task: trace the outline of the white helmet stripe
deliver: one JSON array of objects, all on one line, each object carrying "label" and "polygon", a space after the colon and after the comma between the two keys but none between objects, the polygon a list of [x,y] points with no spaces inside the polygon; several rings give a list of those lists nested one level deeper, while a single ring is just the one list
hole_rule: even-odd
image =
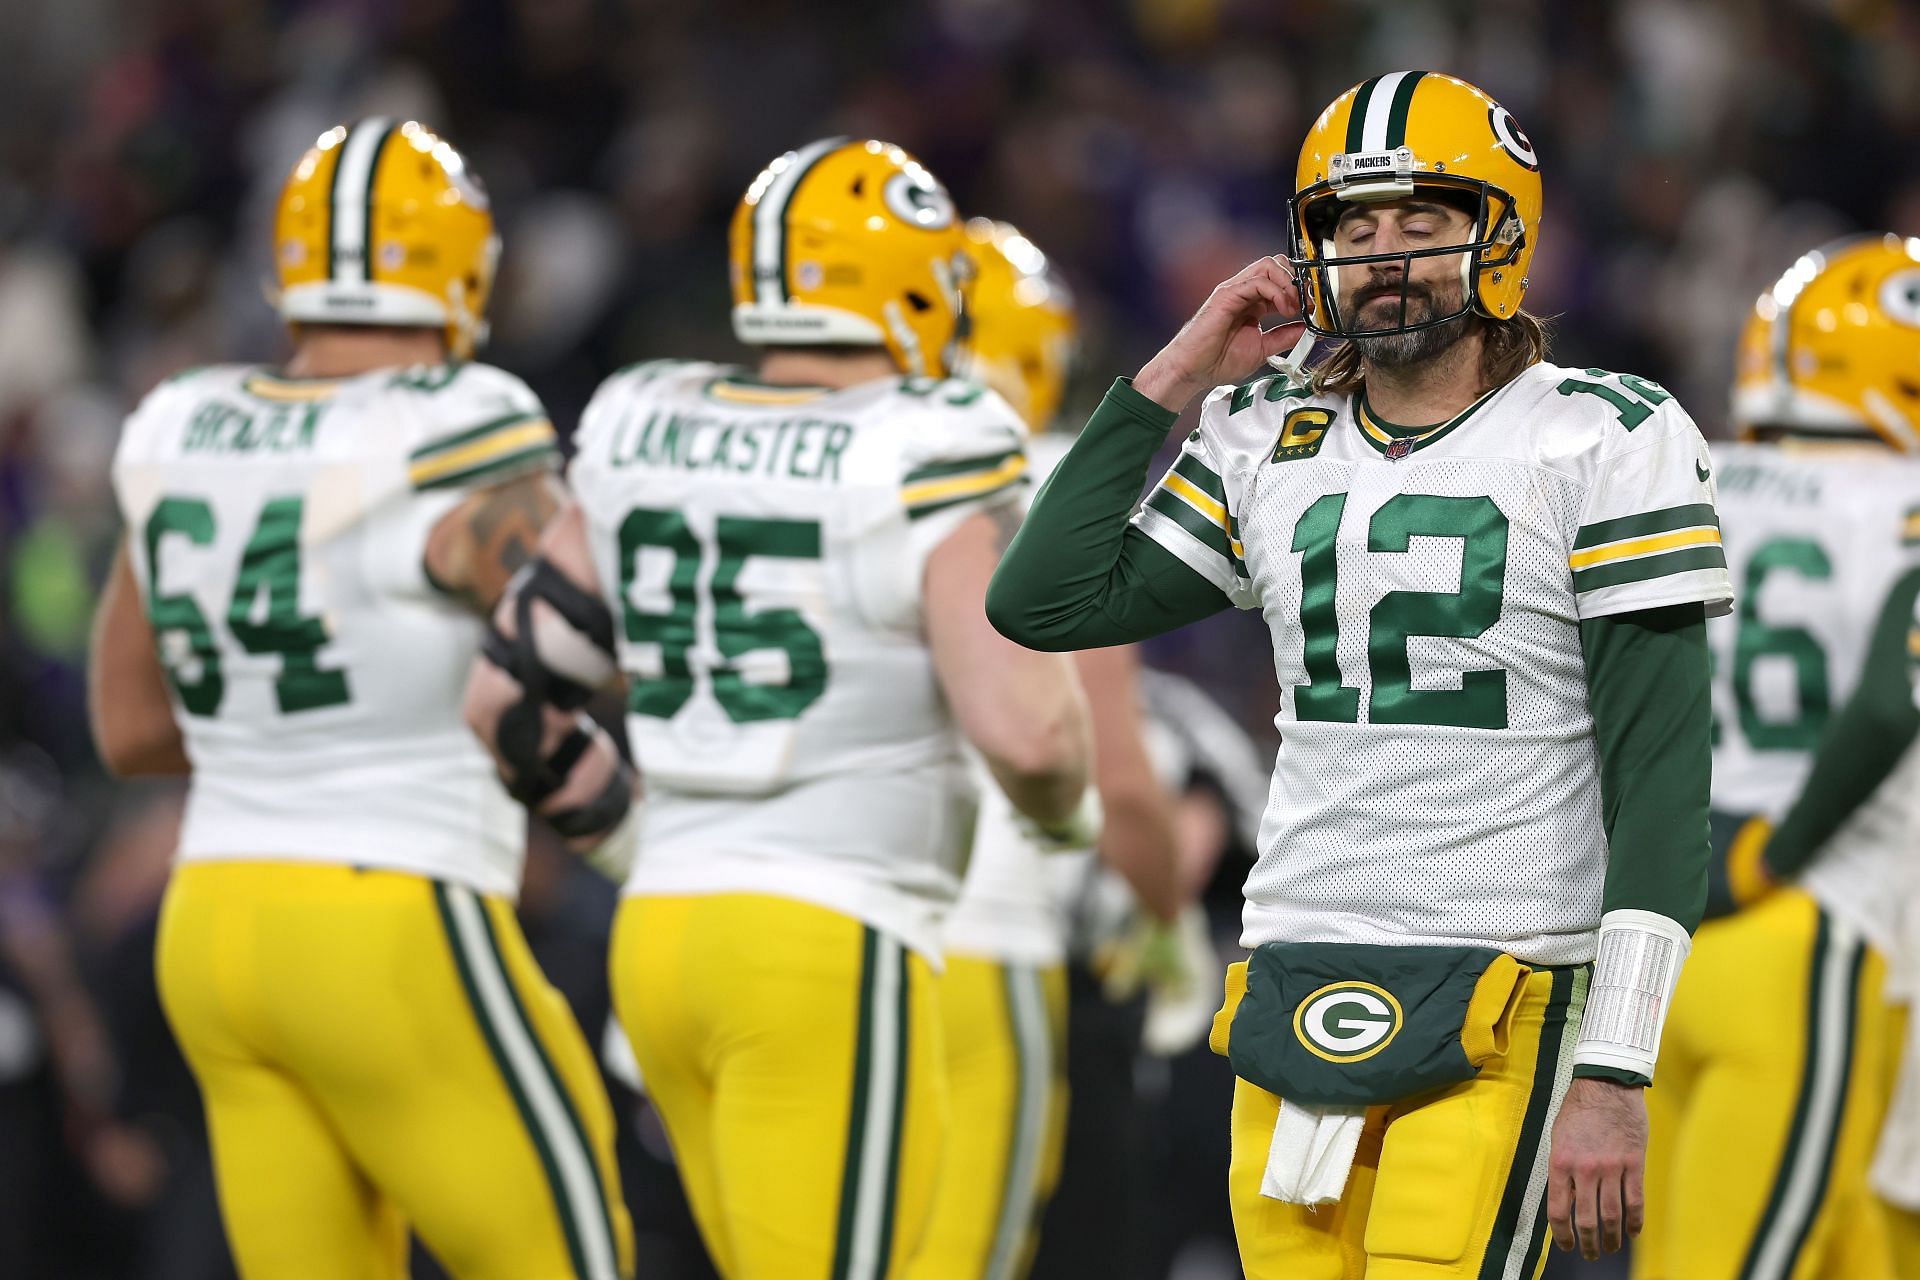
[{"label": "white helmet stripe", "polygon": [[1412,73],[1403,71],[1385,74],[1375,83],[1368,99],[1362,137],[1362,150],[1370,152],[1389,150],[1388,131],[1394,101],[1402,81]]},{"label": "white helmet stripe", "polygon": [[376,164],[393,127],[390,119],[375,116],[355,123],[342,143],[331,186],[331,222],[329,244],[329,278],[341,284],[361,284],[371,280],[369,268],[369,221],[372,179]]},{"label": "white helmet stripe", "polygon": [[752,264],[755,280],[755,300],[762,305],[781,305],[787,301],[785,274],[785,213],[800,180],[819,160],[848,141],[844,136],[819,140],[782,158],[787,162],[763,193],[754,209]]}]

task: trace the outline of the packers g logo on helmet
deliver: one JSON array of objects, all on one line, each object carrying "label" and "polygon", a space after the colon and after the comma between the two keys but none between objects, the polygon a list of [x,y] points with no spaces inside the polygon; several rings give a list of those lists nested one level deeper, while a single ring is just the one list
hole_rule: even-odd
[{"label": "packers g logo on helmet", "polygon": [[1308,1051],[1329,1062],[1348,1063],[1367,1059],[1387,1048],[1405,1020],[1399,1001],[1385,988],[1366,982],[1350,981],[1328,984],[1307,995],[1295,1009],[1294,1028],[1296,1036]]},{"label": "packers g logo on helmet", "polygon": [[828,138],[779,157],[752,182],[735,212],[730,231],[730,267],[735,335],[748,345],[852,345],[885,347],[902,373],[943,377],[950,367],[962,317],[961,280],[965,270],[964,238],[946,188],[904,150],[881,141]]},{"label": "packers g logo on helmet", "polygon": [[[1444,323],[1470,311],[1498,321],[1518,314],[1537,242],[1543,199],[1537,152],[1510,112],[1478,88],[1457,78],[1433,72],[1397,72],[1372,78],[1340,95],[1317,119],[1302,147],[1290,209],[1291,247],[1308,327],[1324,336],[1403,332]],[[1350,329],[1338,312],[1339,272],[1379,264],[1400,264],[1411,274],[1415,258],[1458,256],[1464,302],[1458,311],[1408,324],[1404,310],[1397,325],[1363,330]],[[1331,233],[1343,204],[1401,200],[1423,191],[1466,209],[1475,221],[1467,243],[1392,253],[1335,256]]]},{"label": "packers g logo on helmet", "polygon": [[1011,224],[973,217],[964,227],[975,270],[969,295],[969,332],[960,371],[992,388],[1012,404],[1033,431],[1045,430],[1057,416],[1076,349],[1077,318],[1071,296],[1041,251]]},{"label": "packers g logo on helmet", "polygon": [[369,118],[328,130],[297,164],[282,190],[275,225],[279,312],[290,323],[365,324],[442,328],[451,357],[466,359],[486,336],[486,315],[500,246],[485,192],[457,149],[418,123]]},{"label": "packers g logo on helmet", "polygon": [[1739,344],[1731,416],[1744,436],[1769,426],[1805,435],[1856,436],[1874,435],[1901,452],[1920,452],[1920,241],[1883,233],[1846,238],[1805,254],[1754,304]]}]

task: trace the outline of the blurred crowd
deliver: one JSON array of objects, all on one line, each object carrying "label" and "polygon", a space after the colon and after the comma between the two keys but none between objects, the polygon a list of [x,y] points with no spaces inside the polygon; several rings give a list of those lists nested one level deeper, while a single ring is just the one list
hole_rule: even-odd
[{"label": "blurred crowd", "polygon": [[[857,0],[63,0],[0,11],[0,678],[0,1207],[0,1271],[31,1248],[66,1248],[72,1275],[164,1274],[128,1259],[184,1256],[150,1241],[174,1217],[154,1207],[212,1195],[190,1141],[198,1105],[153,1001],[149,943],[178,800],[174,791],[104,785],[86,739],[82,670],[92,600],[119,533],[106,477],[120,416],[157,380],[193,363],[277,359],[284,342],[264,296],[274,198],[291,161],[328,125],[365,113],[420,118],[457,142],[489,185],[506,241],[490,358],[528,379],[567,430],[598,379],[620,364],[657,355],[730,356],[724,252],[727,217],[750,176],[774,154],[827,132],[883,136],[919,153],[969,211],[1012,219],[1058,261],[1081,306],[1085,356],[1069,419],[1153,351],[1218,279],[1285,244],[1285,209],[1298,142],[1318,107],[1361,77],[1394,68],[1444,68],[1485,87],[1516,114],[1543,156],[1547,213],[1528,303],[1553,319],[1563,357],[1662,380],[1718,435],[1733,342],[1745,305],[1798,251],[1855,228],[1920,229],[1920,8],[1890,0]],[[1154,660],[1198,673],[1249,727],[1267,722],[1273,701],[1262,640],[1248,662],[1203,662],[1248,619],[1160,642]]]}]

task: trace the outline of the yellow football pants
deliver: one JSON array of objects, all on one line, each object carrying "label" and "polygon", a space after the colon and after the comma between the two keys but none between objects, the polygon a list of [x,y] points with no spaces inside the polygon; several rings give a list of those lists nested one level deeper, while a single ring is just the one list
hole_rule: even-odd
[{"label": "yellow football pants", "polygon": [[1336,1205],[1311,1208],[1263,1197],[1259,1190],[1281,1099],[1243,1080],[1235,1080],[1229,1192],[1241,1263],[1249,1280],[1502,1280],[1539,1276],[1546,1262],[1545,1190],[1549,1133],[1571,1075],[1572,1056],[1589,977],[1586,967],[1535,970],[1525,981],[1505,1055],[1488,1061],[1473,1080],[1370,1111],[1344,1195]]},{"label": "yellow football pants", "polygon": [[1637,1280],[1881,1280],[1892,1275],[1884,1217],[1866,1179],[1887,1099],[1893,1011],[1881,1001],[1884,962],[1857,934],[1824,913],[1806,893],[1784,889],[1744,912],[1701,928],[1682,976],[1664,1035],[1658,1077],[1647,1098],[1652,1131],[1646,1179],[1648,1226],[1635,1251],[1633,1277]]},{"label": "yellow football pants", "polygon": [[1067,986],[1064,966],[1037,967],[949,953],[940,986],[952,1119],[930,1221],[921,1250],[907,1269],[912,1280],[1007,1280],[1027,1274],[1038,1239],[1038,1220],[1058,1181],[1065,1134],[1067,1091],[1065,1071]]},{"label": "yellow football pants", "polygon": [[635,896],[622,902],[613,934],[611,978],[615,1007],[669,1135],[696,1221],[718,1270],[730,1280],[869,1280],[897,1274],[921,1242],[938,1175],[948,1107],[936,979],[927,961],[856,918],[795,900],[749,893],[679,897]]},{"label": "yellow football pants", "polygon": [[1897,1280],[1920,1280],[1920,1214],[1882,1202],[1889,1240],[1893,1274]]},{"label": "yellow football pants", "polygon": [[189,862],[177,868],[165,897],[157,951],[158,984],[166,1013],[204,1095],[223,1217],[239,1270],[250,1280],[399,1280],[406,1275],[406,1229],[411,1226],[450,1273],[462,1280],[607,1280],[631,1274],[631,1236],[613,1161],[613,1117],[593,1058],[566,1005],[540,973],[506,901],[408,874],[332,865],[264,862]]}]

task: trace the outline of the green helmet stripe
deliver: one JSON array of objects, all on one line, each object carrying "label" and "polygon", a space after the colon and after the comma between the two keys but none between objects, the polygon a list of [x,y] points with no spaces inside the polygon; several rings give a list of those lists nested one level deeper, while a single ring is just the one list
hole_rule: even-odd
[{"label": "green helmet stripe", "polygon": [[1393,150],[1404,146],[1409,112],[1416,86],[1426,73],[1418,72],[1402,75],[1392,97],[1386,132],[1385,149]]},{"label": "green helmet stripe", "polygon": [[1350,111],[1345,143],[1345,151],[1351,153],[1363,150],[1363,132],[1371,97],[1375,87],[1383,77],[1377,76],[1364,82],[1355,94]]}]

